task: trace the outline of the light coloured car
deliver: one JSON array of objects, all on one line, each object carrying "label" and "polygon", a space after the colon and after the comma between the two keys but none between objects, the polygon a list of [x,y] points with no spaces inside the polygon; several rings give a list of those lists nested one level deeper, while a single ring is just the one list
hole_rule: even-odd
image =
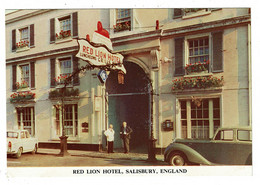
[{"label": "light coloured car", "polygon": [[213,138],[208,140],[188,139],[177,139],[167,147],[164,153],[164,160],[171,165],[176,166],[180,166],[193,164],[206,165],[252,165],[252,138],[251,127],[239,127],[235,128],[218,128]]},{"label": "light coloured car", "polygon": [[38,144],[38,140],[35,138],[30,136],[29,132],[26,130],[15,130],[17,131],[10,130],[12,131],[7,131],[7,154],[9,154],[13,155],[17,158],[19,158],[22,154],[23,153],[30,152],[35,153],[37,152]]}]

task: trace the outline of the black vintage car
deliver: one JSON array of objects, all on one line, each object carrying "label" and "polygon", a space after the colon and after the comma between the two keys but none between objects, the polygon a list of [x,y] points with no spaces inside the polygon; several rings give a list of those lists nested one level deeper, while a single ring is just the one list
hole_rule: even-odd
[{"label": "black vintage car", "polygon": [[171,165],[176,166],[180,166],[193,164],[208,165],[252,165],[252,138],[251,127],[236,128],[219,128],[214,135],[213,139],[209,140],[183,139],[177,139],[167,147],[164,153],[164,160]]}]

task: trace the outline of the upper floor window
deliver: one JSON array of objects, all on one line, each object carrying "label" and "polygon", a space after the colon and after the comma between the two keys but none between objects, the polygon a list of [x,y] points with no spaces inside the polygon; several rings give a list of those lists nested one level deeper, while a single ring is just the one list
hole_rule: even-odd
[{"label": "upper floor window", "polygon": [[207,37],[203,38],[199,38],[193,39],[188,40],[189,55],[188,62],[189,60],[189,64],[194,64],[200,62],[205,62],[209,60],[209,38]]},{"label": "upper floor window", "polygon": [[73,13],[62,17],[59,17],[50,19],[50,42],[53,43],[58,40],[62,40],[66,38],[77,37],[78,37],[78,13],[76,12]]},{"label": "upper floor window", "polygon": [[212,11],[220,9],[218,8],[174,8],[174,13],[173,18],[179,18],[185,16],[191,15],[195,13],[202,13],[202,15],[206,13],[206,14],[211,12]]},{"label": "upper floor window", "polygon": [[202,72],[223,72],[223,34],[222,30],[217,32],[208,33],[197,35],[193,35],[175,39],[175,76],[181,76],[187,74]]},{"label": "upper floor window", "polygon": [[19,30],[20,34],[20,41],[29,41],[29,31],[28,27],[24,28]]},{"label": "upper floor window", "polygon": [[[70,56],[66,57],[65,56],[61,58],[51,58],[50,61],[50,83],[51,87],[55,87],[57,85],[64,84],[65,81],[67,77],[69,77],[73,72],[74,71],[78,69],[78,58],[74,56]],[[70,85],[79,85],[79,79],[78,74],[76,74],[72,77],[71,82],[72,84]]]},{"label": "upper floor window", "polygon": [[24,83],[24,82],[28,84],[29,86],[30,82],[30,75],[29,64],[25,64],[27,65],[22,65],[20,66],[21,76],[21,82]]},{"label": "upper floor window", "polygon": [[33,61],[34,62],[30,62],[18,65],[13,65],[12,68],[12,87],[13,91],[20,89],[20,90],[23,89],[30,87],[31,88],[35,88],[35,62]]},{"label": "upper floor window", "polygon": [[60,25],[60,30],[67,31],[71,30],[71,19],[69,15],[68,17],[66,17],[59,19]]},{"label": "upper floor window", "polygon": [[118,32],[127,30],[131,30],[131,9],[116,9],[116,25],[114,25],[114,32]]},{"label": "upper floor window", "polygon": [[12,51],[18,51],[16,52],[27,50],[30,48],[35,46],[34,39],[34,24],[32,24],[32,25],[16,29],[12,30]]}]

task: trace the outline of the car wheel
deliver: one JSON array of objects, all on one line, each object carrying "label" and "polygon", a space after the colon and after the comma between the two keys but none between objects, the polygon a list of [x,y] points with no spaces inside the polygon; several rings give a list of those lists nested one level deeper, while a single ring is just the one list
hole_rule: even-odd
[{"label": "car wheel", "polygon": [[35,145],[34,150],[33,149],[32,154],[36,154],[37,152],[37,148],[38,150],[37,145]]},{"label": "car wheel", "polygon": [[183,166],[187,164],[187,159],[185,155],[179,152],[174,152],[169,159],[169,164],[173,166]]},{"label": "car wheel", "polygon": [[20,147],[18,150],[18,151],[15,155],[16,158],[20,158],[22,154],[23,149]]}]

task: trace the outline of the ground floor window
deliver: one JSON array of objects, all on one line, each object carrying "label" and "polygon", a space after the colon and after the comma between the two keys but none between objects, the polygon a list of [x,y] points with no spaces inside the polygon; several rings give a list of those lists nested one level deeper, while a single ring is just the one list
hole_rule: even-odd
[{"label": "ground floor window", "polygon": [[17,112],[18,128],[28,130],[28,131],[33,137],[35,134],[35,114],[34,107],[18,107],[16,108]]},{"label": "ground floor window", "polygon": [[[64,127],[65,135],[70,136],[74,136],[78,135],[78,106],[75,104],[64,105]],[[60,136],[61,134],[62,136],[62,114],[61,107],[59,106],[55,106],[56,114],[56,134]]]},{"label": "ground floor window", "polygon": [[211,99],[199,99],[193,100],[195,99],[185,100],[180,100],[181,118],[181,137],[184,138],[205,139],[212,137],[216,130],[220,125],[220,99],[218,98],[213,98]]}]

